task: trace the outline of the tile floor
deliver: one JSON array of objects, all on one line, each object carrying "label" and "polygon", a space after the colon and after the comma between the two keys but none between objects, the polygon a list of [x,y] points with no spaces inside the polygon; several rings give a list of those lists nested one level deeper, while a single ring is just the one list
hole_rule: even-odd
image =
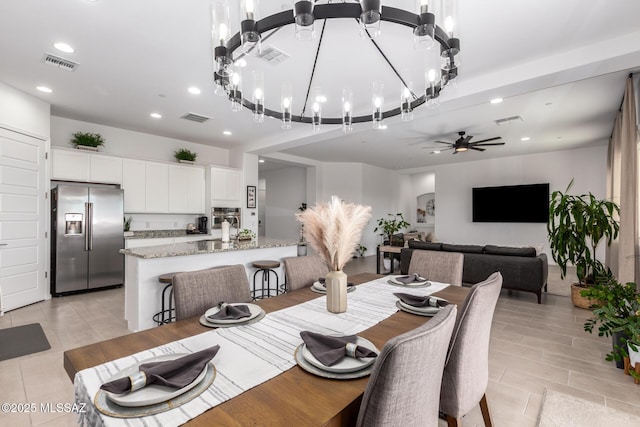
[{"label": "tile floor", "polygon": [[[604,361],[604,354],[609,350],[610,340],[584,333],[582,325],[589,312],[573,307],[569,299],[563,296],[544,295],[542,305],[538,305],[533,294],[503,291],[494,316],[490,353],[490,379],[487,394],[494,424],[498,427],[523,427],[535,425],[544,389],[549,388],[618,409],[640,415],[640,388],[611,363]],[[65,403],[73,401],[73,387],[63,368],[63,351],[129,333],[123,318],[123,289],[116,289],[54,299],[9,312],[0,318],[0,328],[40,322],[52,347],[48,351],[0,362],[0,402]],[[75,416],[62,413],[43,413],[39,411],[32,414],[0,414],[0,426],[71,426],[75,424]],[[350,274],[375,271],[375,255],[362,259],[353,260],[345,270]],[[484,426],[478,407],[466,416],[463,423],[465,427]],[[557,275],[557,270],[549,275]]]}]

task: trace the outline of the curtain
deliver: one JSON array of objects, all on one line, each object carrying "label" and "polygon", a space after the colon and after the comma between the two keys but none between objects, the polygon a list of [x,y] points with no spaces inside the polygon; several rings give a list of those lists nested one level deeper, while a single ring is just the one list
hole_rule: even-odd
[{"label": "curtain", "polygon": [[622,106],[615,123],[613,133],[609,143],[607,165],[607,197],[617,203],[620,207],[620,231],[618,239],[607,249],[607,264],[620,283],[637,282],[640,278],[640,258],[639,213],[640,201],[639,192],[638,149],[639,137],[633,79],[631,75],[627,80]]}]

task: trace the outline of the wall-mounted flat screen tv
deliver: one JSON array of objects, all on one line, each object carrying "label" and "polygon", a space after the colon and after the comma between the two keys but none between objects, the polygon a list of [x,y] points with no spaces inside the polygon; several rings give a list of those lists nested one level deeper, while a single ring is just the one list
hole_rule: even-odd
[{"label": "wall-mounted flat screen tv", "polygon": [[472,218],[473,222],[494,222],[517,223],[547,223],[549,214],[549,183],[541,184],[472,188],[472,203],[473,209]]}]

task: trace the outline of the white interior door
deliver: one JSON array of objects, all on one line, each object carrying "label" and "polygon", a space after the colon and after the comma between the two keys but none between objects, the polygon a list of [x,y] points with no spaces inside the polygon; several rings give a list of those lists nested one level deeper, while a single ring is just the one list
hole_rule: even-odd
[{"label": "white interior door", "polygon": [[44,197],[46,185],[44,155],[45,141],[0,128],[0,288],[2,292],[2,304],[5,311],[21,307],[45,299],[47,294],[45,275],[45,239],[44,235],[46,203]]}]

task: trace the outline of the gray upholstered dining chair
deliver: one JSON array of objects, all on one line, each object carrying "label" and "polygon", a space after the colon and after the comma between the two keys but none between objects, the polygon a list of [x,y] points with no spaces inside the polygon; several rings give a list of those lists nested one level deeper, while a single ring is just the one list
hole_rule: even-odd
[{"label": "gray upholstered dining chair", "polygon": [[410,264],[408,270],[408,274],[412,274],[416,273],[430,280],[445,283],[456,286],[462,286],[463,265],[464,257],[463,253],[438,251],[418,250],[414,250],[412,254]]},{"label": "gray upholstered dining chair", "polygon": [[448,426],[461,426],[461,418],[479,403],[486,427],[492,426],[486,395],[486,390],[488,382],[488,365],[490,333],[493,316],[502,285],[502,275],[497,271],[484,281],[473,286],[467,296],[459,312],[450,345],[443,377],[440,399],[440,410],[446,415]]},{"label": "gray upholstered dining chair", "polygon": [[250,289],[246,271],[243,265],[234,265],[216,268],[187,272],[178,273],[174,275],[173,282],[176,316],[176,321],[204,314],[206,310],[217,305],[221,301],[234,303],[243,302],[251,302]]},{"label": "gray upholstered dining chair", "polygon": [[285,286],[286,291],[294,290],[310,286],[321,277],[325,277],[330,270],[320,255],[308,255],[310,256],[291,257],[283,258],[285,274]]},{"label": "gray upholstered dining chair", "polygon": [[442,375],[448,346],[454,326],[457,310],[454,304],[445,307],[429,321],[410,331],[391,339],[386,343],[375,362],[375,366],[364,393],[356,426],[370,427],[381,426],[419,426],[423,427],[438,426],[438,405]]}]

